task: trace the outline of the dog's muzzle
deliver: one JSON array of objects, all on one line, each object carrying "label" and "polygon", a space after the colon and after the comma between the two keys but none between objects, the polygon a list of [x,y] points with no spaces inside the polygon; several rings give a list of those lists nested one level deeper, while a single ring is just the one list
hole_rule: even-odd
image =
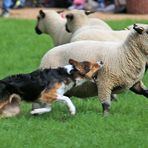
[{"label": "dog's muzzle", "polygon": [[40,35],[41,34],[42,34],[41,30],[36,26],[35,28],[35,32]]}]

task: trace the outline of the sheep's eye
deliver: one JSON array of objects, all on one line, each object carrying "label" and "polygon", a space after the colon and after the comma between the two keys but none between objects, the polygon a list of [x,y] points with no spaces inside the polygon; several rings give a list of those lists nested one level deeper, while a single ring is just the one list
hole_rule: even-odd
[{"label": "sheep's eye", "polygon": [[148,34],[148,31],[145,32]]}]

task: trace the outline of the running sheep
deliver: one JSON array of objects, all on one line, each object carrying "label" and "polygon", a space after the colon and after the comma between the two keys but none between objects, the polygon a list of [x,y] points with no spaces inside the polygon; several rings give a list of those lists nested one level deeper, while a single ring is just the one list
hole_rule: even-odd
[{"label": "running sheep", "polygon": [[[67,31],[68,32],[72,33],[72,36],[70,42],[73,42],[82,40],[86,40],[103,41],[111,41],[122,42],[126,39],[130,32],[130,30],[133,30],[133,26],[131,29],[131,25],[129,30],[122,30],[118,31],[110,30],[104,30],[92,25],[86,25],[87,19],[83,13],[83,11],[78,11],[77,13],[77,10],[74,10],[66,14],[66,16],[67,22],[65,26]],[[148,61],[146,64],[146,71],[148,68]],[[142,24],[143,27],[146,27],[146,24]],[[141,82],[142,86],[143,85],[142,82]]]},{"label": "running sheep", "polygon": [[90,85],[84,84],[81,89],[77,87],[77,89],[70,92],[69,91],[69,95],[78,96],[84,95],[87,96],[95,96],[97,93],[99,98],[102,105],[104,115],[108,114],[111,103],[111,93],[119,93],[123,91],[130,90],[138,94],[143,95],[148,98],[148,90],[142,87],[140,83],[144,75],[146,62],[148,59],[148,26],[144,28],[136,25],[134,25],[133,29],[124,42],[110,42],[88,41],[80,41],[56,47],[47,52],[42,59],[40,67],[43,68],[62,66],[68,63],[68,60],[71,58],[78,60],[88,60],[93,62],[100,60],[104,62],[104,67],[98,74],[98,79],[96,81],[97,86],[92,84]]}]

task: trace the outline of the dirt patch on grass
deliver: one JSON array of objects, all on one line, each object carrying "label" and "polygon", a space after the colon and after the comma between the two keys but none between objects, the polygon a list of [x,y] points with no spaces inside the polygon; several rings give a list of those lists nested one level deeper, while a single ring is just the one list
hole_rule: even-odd
[{"label": "dirt patch on grass", "polygon": [[[146,15],[140,15],[124,14],[118,14],[104,13],[96,12],[96,13],[91,16],[93,16],[98,17],[104,20],[116,20],[127,19],[148,20],[148,14]],[[29,19],[36,19],[36,17],[38,13],[39,10],[42,9],[46,9],[44,8],[24,8],[22,9],[12,9],[10,12],[10,17],[13,18]]]}]

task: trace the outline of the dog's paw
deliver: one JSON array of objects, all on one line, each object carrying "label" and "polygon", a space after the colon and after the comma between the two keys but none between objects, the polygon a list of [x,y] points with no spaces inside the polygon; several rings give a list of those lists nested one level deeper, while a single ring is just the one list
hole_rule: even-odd
[{"label": "dog's paw", "polygon": [[32,110],[30,113],[30,114],[35,115],[39,115],[42,114],[36,111],[37,110]]},{"label": "dog's paw", "polygon": [[35,109],[30,112],[32,115],[38,115],[52,111],[51,110],[50,106],[49,108],[41,108]]},{"label": "dog's paw", "polygon": [[70,110],[71,115],[75,115],[76,113],[76,109],[74,108]]}]

